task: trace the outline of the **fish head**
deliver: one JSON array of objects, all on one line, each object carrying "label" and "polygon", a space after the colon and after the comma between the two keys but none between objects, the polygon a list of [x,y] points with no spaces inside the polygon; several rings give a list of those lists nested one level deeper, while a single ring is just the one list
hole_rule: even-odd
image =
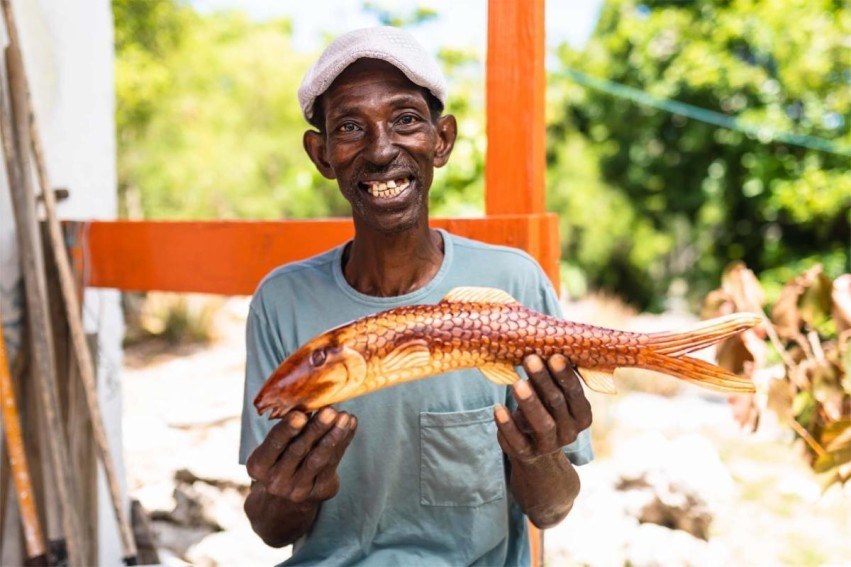
[{"label": "fish head", "polygon": [[270,418],[282,417],[291,410],[312,411],[359,394],[367,376],[367,366],[364,356],[344,340],[340,333],[330,332],[315,338],[303,346],[280,364],[261,389],[254,400],[255,407],[261,415],[271,409]]}]

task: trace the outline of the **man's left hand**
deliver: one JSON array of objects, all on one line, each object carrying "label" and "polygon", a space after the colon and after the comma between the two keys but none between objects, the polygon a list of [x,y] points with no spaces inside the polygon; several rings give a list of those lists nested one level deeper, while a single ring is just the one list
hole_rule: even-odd
[{"label": "man's left hand", "polygon": [[584,393],[578,374],[563,355],[554,355],[546,363],[535,354],[524,358],[524,367],[530,380],[519,380],[513,385],[514,395],[519,408],[510,414],[504,406],[496,406],[495,413],[498,431],[497,436],[500,446],[509,457],[524,462],[534,461],[541,457],[555,453],[576,440],[580,432],[590,426],[592,421],[591,406]]}]

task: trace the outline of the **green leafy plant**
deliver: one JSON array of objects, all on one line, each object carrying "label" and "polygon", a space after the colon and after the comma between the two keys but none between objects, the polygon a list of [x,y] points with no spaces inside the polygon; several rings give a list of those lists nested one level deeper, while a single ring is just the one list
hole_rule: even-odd
[{"label": "green leafy plant", "polygon": [[720,365],[734,372],[751,375],[757,388],[757,395],[732,398],[734,412],[741,424],[755,429],[762,411],[773,411],[782,423],[788,424],[805,444],[808,462],[815,472],[827,475],[825,489],[835,483],[845,484],[851,477],[851,274],[845,274],[833,280],[825,275],[821,265],[816,265],[786,283],[769,311],[765,311],[765,293],[754,273],[739,261],[724,270],[721,287],[705,298],[703,316],[708,317],[738,311],[763,312],[764,324],[730,339],[719,345],[717,356]]}]

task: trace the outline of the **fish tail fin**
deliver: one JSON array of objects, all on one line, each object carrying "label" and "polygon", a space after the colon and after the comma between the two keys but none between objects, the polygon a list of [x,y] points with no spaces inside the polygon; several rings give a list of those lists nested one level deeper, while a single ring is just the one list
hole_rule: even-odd
[{"label": "fish tail fin", "polygon": [[650,351],[643,356],[641,367],[666,374],[714,391],[729,393],[748,393],[756,391],[750,379],[732,373],[718,366],[699,359],[687,356],[676,358],[662,354],[658,352]]},{"label": "fish tail fin", "polygon": [[690,329],[679,332],[673,332],[655,333],[648,336],[650,340],[645,344],[656,353],[671,357],[679,357],[691,352],[697,351],[717,343],[731,336],[746,330],[760,323],[762,319],[759,315],[748,313],[736,313],[708,320]]}]

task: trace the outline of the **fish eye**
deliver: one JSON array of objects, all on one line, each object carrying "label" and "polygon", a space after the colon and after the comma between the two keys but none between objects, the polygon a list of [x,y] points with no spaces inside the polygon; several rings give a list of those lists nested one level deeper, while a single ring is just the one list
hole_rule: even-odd
[{"label": "fish eye", "polygon": [[323,365],[327,358],[327,353],[325,348],[320,348],[313,351],[310,356],[310,361],[311,365],[315,367],[319,367]]}]

